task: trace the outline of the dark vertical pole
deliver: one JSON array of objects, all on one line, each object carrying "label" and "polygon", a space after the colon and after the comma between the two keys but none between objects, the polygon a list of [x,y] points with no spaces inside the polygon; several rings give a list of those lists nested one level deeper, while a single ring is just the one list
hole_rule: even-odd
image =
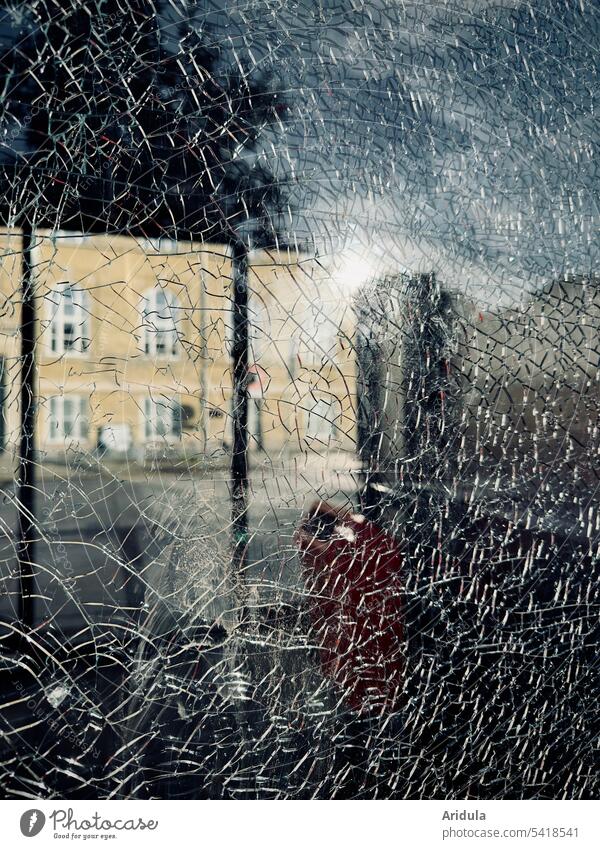
[{"label": "dark vertical pole", "polygon": [[199,308],[200,318],[199,322],[200,332],[200,363],[199,367],[200,389],[200,423],[203,452],[207,452],[208,430],[207,418],[208,410],[208,391],[207,368],[208,359],[207,342],[207,338],[205,328],[206,304],[206,288],[204,272],[201,259],[200,264],[200,289]]},{"label": "dark vertical pole", "polygon": [[448,411],[451,400],[449,351],[451,320],[451,305],[449,296],[441,288],[433,274],[422,274],[410,281],[408,298],[414,331],[410,334],[411,347],[406,349],[404,358],[406,393],[405,443],[408,456],[420,458],[415,470],[414,482],[418,490],[433,486],[434,482],[444,477],[448,441],[453,437],[449,430]]},{"label": "dark vertical pole", "polygon": [[262,414],[263,402],[261,398],[254,399],[256,419],[256,431],[255,436],[256,442],[256,446],[261,452],[264,448],[262,422]]},{"label": "dark vertical pole", "polygon": [[381,412],[380,395],[381,373],[381,349],[376,339],[375,325],[380,320],[364,292],[357,306],[357,434],[358,452],[361,462],[363,481],[363,489],[360,506],[366,511],[372,510],[380,504],[381,497],[375,486],[380,479],[379,469],[381,442]]},{"label": "dark vertical pole", "polygon": [[247,499],[248,475],[248,394],[247,390],[249,358],[248,298],[248,248],[243,242],[239,241],[233,245],[232,268],[233,298],[233,331],[232,364],[233,379],[232,422],[233,427],[231,469],[232,523],[234,552],[233,560],[235,570],[234,581],[241,592],[242,586],[241,571],[243,564],[248,532]]},{"label": "dark vertical pole", "polygon": [[5,373],[6,363],[4,358],[0,358],[0,454],[4,453],[6,446],[7,429],[6,426],[6,411],[5,406],[7,401],[6,382]]},{"label": "dark vertical pole", "polygon": [[36,527],[35,476],[36,374],[35,348],[36,334],[35,285],[32,262],[32,230],[29,222],[24,222],[22,228],[22,293],[21,316],[21,424],[17,481],[18,511],[17,548],[20,587],[19,600],[19,617],[25,629],[33,627],[34,622],[35,576],[34,572]]}]

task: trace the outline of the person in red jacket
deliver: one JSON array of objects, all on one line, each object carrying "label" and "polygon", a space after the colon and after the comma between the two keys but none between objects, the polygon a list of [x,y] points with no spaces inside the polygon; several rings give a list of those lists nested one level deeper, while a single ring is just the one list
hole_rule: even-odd
[{"label": "person in red jacket", "polygon": [[402,690],[405,659],[402,607],[403,583],[401,550],[398,541],[363,516],[318,502],[303,519],[295,537],[301,552],[315,641],[319,648],[322,669],[342,691],[347,704],[361,715],[392,711]]}]

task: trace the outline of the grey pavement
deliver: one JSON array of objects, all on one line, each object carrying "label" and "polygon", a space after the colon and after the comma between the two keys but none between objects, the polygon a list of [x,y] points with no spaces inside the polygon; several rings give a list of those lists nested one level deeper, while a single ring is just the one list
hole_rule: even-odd
[{"label": "grey pavement", "polygon": [[[90,624],[124,623],[136,613],[163,570],[166,553],[173,559],[173,542],[195,562],[194,578],[208,594],[219,584],[202,584],[216,562],[228,563],[230,548],[230,500],[227,468],[222,467],[143,470],[135,467],[111,468],[91,461],[75,467],[39,466],[37,503],[39,537],[36,544],[36,622],[70,635]],[[244,576],[251,597],[262,600],[291,599],[302,590],[293,534],[301,514],[318,498],[347,504],[356,488],[356,460],[350,453],[332,452],[322,455],[295,455],[274,459],[260,455],[252,457],[248,498],[249,541]],[[16,617],[18,589],[15,538],[17,511],[15,486],[5,482],[0,499],[0,620],[11,621]]]}]

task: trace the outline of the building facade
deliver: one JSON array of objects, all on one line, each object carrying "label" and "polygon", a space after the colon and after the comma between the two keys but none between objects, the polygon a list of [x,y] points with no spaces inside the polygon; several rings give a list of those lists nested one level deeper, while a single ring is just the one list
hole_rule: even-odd
[{"label": "building facade", "polygon": [[[33,256],[37,310],[36,347],[38,382],[37,446],[43,459],[64,461],[65,455],[98,452],[106,457],[141,460],[217,456],[231,446],[231,418],[232,266],[226,246],[144,241],[122,236],[85,236],[36,232]],[[252,252],[250,266],[250,326],[249,413],[250,449],[273,453],[353,448],[354,441],[354,399],[353,314],[350,304],[341,297],[326,268],[314,258],[283,252]],[[1,441],[5,463],[9,464],[19,437],[21,236],[15,231],[0,236],[0,291]]]}]

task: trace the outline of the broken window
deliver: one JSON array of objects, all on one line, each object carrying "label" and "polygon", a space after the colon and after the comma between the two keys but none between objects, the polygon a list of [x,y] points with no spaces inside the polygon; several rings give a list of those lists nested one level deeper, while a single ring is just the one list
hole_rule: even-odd
[{"label": "broken window", "polygon": [[181,437],[182,419],[182,409],[180,403],[173,399],[157,399],[152,397],[144,399],[144,436],[146,440],[150,441],[162,438],[177,438]]},{"label": "broken window", "polygon": [[143,348],[145,353],[152,356],[173,357],[177,355],[177,325],[178,303],[176,296],[160,287],[156,287],[144,295],[142,303],[143,341]]},{"label": "broken window", "polygon": [[88,436],[88,413],[89,401],[87,397],[70,395],[68,396],[54,396],[49,399],[50,418],[49,427],[49,440],[56,442],[77,442],[86,440]]},{"label": "broken window", "polygon": [[589,798],[597,793],[597,660],[600,553],[600,286],[598,270],[597,126],[599,12],[592,0],[463,0],[426,4],[373,0],[303,3],[178,0],[5,0],[0,7],[0,787],[4,798],[455,799]]}]

